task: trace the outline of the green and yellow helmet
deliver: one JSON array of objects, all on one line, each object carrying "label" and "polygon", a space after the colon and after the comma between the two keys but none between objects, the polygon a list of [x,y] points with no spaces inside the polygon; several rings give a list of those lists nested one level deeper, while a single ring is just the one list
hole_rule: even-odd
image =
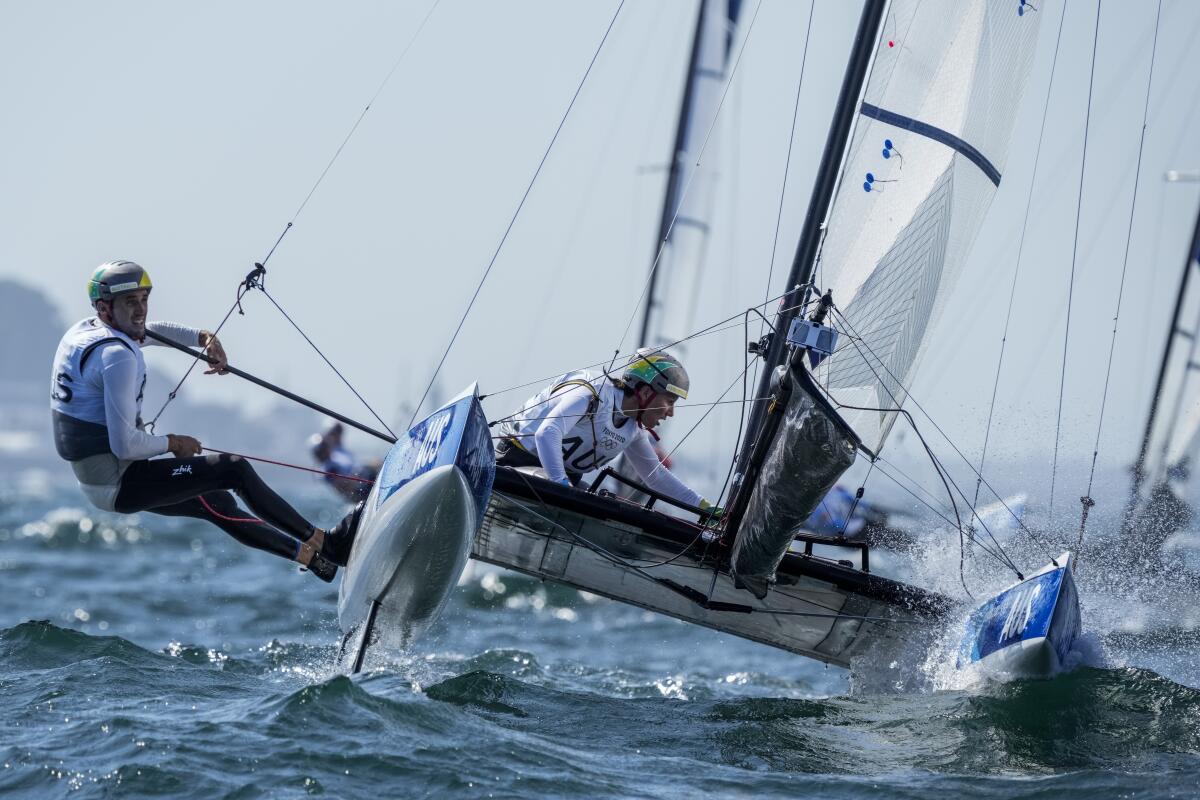
[{"label": "green and yellow helmet", "polygon": [[110,301],[116,296],[141,289],[152,290],[152,283],[148,274],[141,266],[132,261],[118,260],[104,263],[96,269],[88,283],[88,295],[93,307],[99,300]]},{"label": "green and yellow helmet", "polygon": [[648,385],[658,393],[671,394],[681,399],[687,399],[690,383],[688,374],[678,359],[659,349],[653,348],[641,348],[625,369],[622,378],[623,382],[632,388],[642,385]]}]

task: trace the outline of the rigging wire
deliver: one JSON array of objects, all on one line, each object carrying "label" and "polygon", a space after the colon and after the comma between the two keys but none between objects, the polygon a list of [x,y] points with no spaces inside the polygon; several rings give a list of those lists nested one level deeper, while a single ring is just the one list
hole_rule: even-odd
[{"label": "rigging wire", "polygon": [[[255,268],[239,286],[235,301],[213,332],[215,338],[230,318],[235,309],[242,315],[241,301],[244,294],[253,288],[264,288],[261,281],[265,275],[267,264],[287,234],[294,226],[295,222],[319,187],[346,146],[357,130],[364,117],[378,98],[422,32],[441,0],[435,0],[380,84],[363,109],[334,153],[261,262],[255,263]],[[152,433],[154,426],[199,362],[193,361],[177,384],[169,393],[165,402],[145,428]],[[351,386],[356,395],[387,429],[386,424]]]},{"label": "rigging wire", "polygon": [[1158,34],[1161,18],[1162,0],[1158,0],[1154,36],[1148,72],[1145,104],[1139,142],[1138,156],[1135,172],[1129,219],[1116,307],[1113,320],[1113,325],[1101,403],[1097,425],[1097,430],[1086,493],[1082,498],[1083,508],[1078,541],[1081,545],[1089,509],[1094,503],[1091,496],[1112,370],[1119,319],[1123,296],[1138,193],[1141,166],[1148,118]]},{"label": "rigging wire", "polygon": [[[157,422],[171,402],[173,402],[184,383],[192,373],[199,362],[198,360],[193,360],[181,378],[168,394],[166,399],[154,416],[143,428],[153,435]],[[235,300],[224,316],[222,320],[211,333],[215,339],[236,309],[241,313],[241,301],[243,296],[249,289],[249,276],[245,281],[239,283]],[[203,349],[204,354],[208,352],[208,344]]]},{"label": "rigging wire", "polygon": [[[414,33],[372,96],[355,121],[344,139],[292,217],[292,221],[288,222],[283,232],[280,236],[280,241],[292,227],[295,220],[304,209],[340,155],[347,144],[354,135],[363,119],[383,91],[394,74],[425,27],[441,0],[435,0]],[[269,253],[263,264],[271,257]],[[274,252],[274,246],[270,253]]]},{"label": "rigging wire", "polygon": [[625,4],[625,0],[620,1],[592,57],[537,166],[500,239],[468,304],[419,401],[415,406],[407,426],[411,427],[437,378],[498,257],[556,142],[612,30],[621,11]]},{"label": "rigging wire", "polygon": [[[675,211],[664,235],[641,291],[631,313],[612,360],[608,362],[610,369],[624,345],[639,309],[648,292],[652,280],[659,265],[681,209],[698,171],[693,169],[679,197]],[[699,167],[720,114],[755,25],[763,0],[759,0],[744,37],[711,122],[703,140],[693,167]]]},{"label": "rigging wire", "polygon": [[[760,313],[755,306],[712,324],[682,338],[655,348],[655,352],[660,352],[674,346],[700,337],[733,329],[740,326],[725,324],[739,317],[744,317],[750,312]],[[482,399],[532,386],[543,385],[548,381],[561,377],[564,373],[558,372],[543,378],[491,392],[481,397]],[[586,365],[582,370],[601,367],[610,362],[606,360]],[[514,416],[526,409],[520,409],[516,412],[493,421],[492,426]],[[768,303],[781,299],[785,294],[768,301]],[[632,358],[635,353],[628,353],[627,357]],[[580,370],[570,370],[567,372],[582,371]]]},{"label": "rigging wire", "polygon": [[[832,307],[835,314],[845,327],[851,337],[861,343],[887,373],[905,392],[906,400],[911,400],[913,404],[933,426],[959,457],[976,476],[982,478],[972,463],[949,436],[924,408],[911,392],[891,371],[884,360],[872,350],[865,340],[854,331],[853,326],[836,305]],[[1042,548],[1044,553],[1050,553],[1045,542],[1026,525],[1022,519],[1008,506],[1007,502],[984,477],[983,484],[1001,504],[1018,525],[1032,541]],[[967,495],[959,491],[965,501]],[[978,514],[973,515],[978,521]]]},{"label": "rigging wire", "polygon": [[[898,478],[896,474],[903,474],[903,470],[895,464],[880,457],[875,465],[881,473],[900,489],[906,493],[951,527],[955,526],[956,522],[945,513],[920,496]],[[1011,569],[1011,567],[1002,551],[993,548],[973,533],[970,528],[966,528],[964,532],[968,540],[981,551],[998,561],[1003,565]],[[881,465],[886,464],[892,469],[891,473]],[[926,491],[918,485],[916,486]]]},{"label": "rigging wire", "polygon": [[1065,377],[1067,368],[1069,335],[1074,288],[1083,192],[1086,170],[1086,159],[1094,83],[1095,68],[1102,0],[1097,0],[1097,8],[1089,84],[1089,89],[1084,131],[1074,237],[1064,335],[1063,356],[1060,378],[1060,385],[1049,501],[1049,522],[1053,526],[1053,517],[1058,456],[1060,440],[1063,402],[1065,391]]},{"label": "rigging wire", "polygon": [[[870,348],[865,339],[858,335],[848,320],[835,304],[832,308],[837,318],[847,328],[848,338],[855,344],[856,350],[860,343],[870,353],[883,369],[904,393],[906,400],[911,400],[914,405],[933,426],[969,468],[974,472],[974,466],[961,450],[923,407],[911,392],[891,371],[884,360]],[[1049,552],[1044,542],[1026,526],[1023,520],[1013,512],[1006,502],[985,479],[984,484],[1000,502],[1030,539],[1042,549],[1045,554]],[[916,427],[909,413],[900,407],[890,389],[880,381],[880,385],[888,392],[896,408],[886,410],[906,414],[915,431]],[[947,471],[945,475],[966,503],[966,495],[951,477]],[[972,517],[979,522],[990,535],[990,531],[980,518],[972,505]],[[918,433],[930,456],[936,460],[927,444]],[[878,376],[868,360],[864,358],[864,363]],[[1014,570],[1020,575],[1014,564]],[[955,509],[957,515],[957,508],[955,503]],[[1051,555],[1046,556],[1052,560]],[[831,397],[832,402],[837,402]]]},{"label": "rigging wire", "polygon": [[[767,279],[764,291],[764,297],[768,297],[771,288],[781,226],[782,215],[790,171],[790,163],[794,147],[800,100],[807,60],[807,54],[816,0],[810,0],[810,4],[799,76],[795,97],[792,120],[781,186]],[[765,334],[765,319],[764,325],[760,325],[760,337]],[[755,364],[755,382],[757,382],[758,363],[756,359]]]},{"label": "rigging wire", "polygon": [[980,458],[972,508],[977,507],[982,479],[990,438],[990,434],[1013,309],[1016,289],[1021,268],[1026,231],[1030,215],[1032,200],[1044,137],[1049,105],[1064,26],[1067,2],[1063,1],[1058,30],[1041,122],[1029,190],[1019,239],[1017,257],[1015,265],[998,360]]},{"label": "rigging wire", "polygon": [[392,437],[397,437],[394,432],[359,392],[345,377],[312,340],[296,323],[266,290],[265,286],[260,286],[261,291],[275,307],[296,330],[342,381]]},{"label": "rigging wire", "polygon": [[[674,406],[675,411],[707,408],[706,415],[711,412],[712,407],[724,405],[738,405],[744,402],[765,402],[771,400],[771,396],[753,398],[743,401],[742,399],[699,402],[689,402]],[[574,414],[561,414],[532,417],[519,417],[514,414],[504,419],[516,422],[525,422],[530,420],[575,419],[580,419],[591,414],[590,410]],[[721,396],[722,398],[742,377],[740,373]],[[508,434],[492,435],[492,438],[508,438]],[[489,423],[489,427],[494,427],[500,420]],[[675,448],[668,455],[674,455]],[[524,437],[529,434],[517,434]]]}]

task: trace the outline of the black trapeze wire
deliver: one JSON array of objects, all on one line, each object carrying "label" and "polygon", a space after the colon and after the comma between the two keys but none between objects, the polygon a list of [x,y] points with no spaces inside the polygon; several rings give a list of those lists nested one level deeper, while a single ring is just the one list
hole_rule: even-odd
[{"label": "black trapeze wire", "polygon": [[577,86],[554,132],[485,269],[458,324],[455,329],[427,385],[413,411],[407,426],[411,428],[458,337],[496,261],[558,138],[602,50],[626,1],[620,1]]},{"label": "black trapeze wire", "polygon": [[1015,294],[1022,262],[1025,237],[1031,209],[1031,205],[1044,137],[1045,127],[1064,25],[1066,4],[1064,0],[1058,29],[1049,82],[1046,93],[1029,190],[1019,239],[1017,256],[1010,293],[993,388],[985,430],[984,442],[981,451],[974,496],[972,507],[977,507],[987,453],[990,441],[990,433],[1005,353],[1008,333],[1015,301]]},{"label": "black trapeze wire", "polygon": [[1065,391],[1065,378],[1068,362],[1068,352],[1069,334],[1075,277],[1083,191],[1086,171],[1086,159],[1091,109],[1093,97],[1095,67],[1102,0],[1097,0],[1097,9],[1094,34],[1087,107],[1085,117],[1085,125],[1081,158],[1081,165],[1069,286],[1064,335],[1063,353],[1056,423],[1049,504],[1049,521],[1053,526],[1053,518],[1058,456],[1061,431],[1062,410]]},{"label": "black trapeze wire", "polygon": [[[1090,500],[1098,455],[1114,356],[1116,339],[1126,277],[1139,186],[1140,170],[1143,155],[1154,69],[1154,65],[1161,14],[1162,0],[1158,0],[1154,38],[1151,51],[1142,124],[1141,128],[1128,227],[1117,300],[1106,370],[1105,382],[1097,425],[1097,431],[1087,487],[1084,497],[1085,512]],[[1087,515],[1085,513],[1081,522],[1079,541],[1082,542]]]},{"label": "black trapeze wire", "polygon": [[[266,292],[264,284],[267,264],[332,167],[358,128],[363,119],[392,77],[423,30],[441,0],[434,0],[429,10],[388,72],[314,183],[261,262],[256,262],[255,267],[239,285],[234,303],[213,332],[214,337],[220,332],[235,310],[242,316],[241,301],[244,294],[253,288],[259,288]],[[154,426],[199,362],[193,359],[184,375],[168,395],[167,399],[151,421],[145,426],[152,434]],[[384,427],[391,430],[351,385],[351,389]],[[335,373],[345,382],[345,378],[334,368]],[[332,364],[325,359],[332,369]]]}]

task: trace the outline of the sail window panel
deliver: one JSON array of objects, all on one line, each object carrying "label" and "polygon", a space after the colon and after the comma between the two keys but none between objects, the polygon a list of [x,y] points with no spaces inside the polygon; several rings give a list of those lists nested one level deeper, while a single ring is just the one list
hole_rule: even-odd
[{"label": "sail window panel", "polygon": [[[950,228],[952,171],[948,169],[906,230],[901,232],[892,250],[883,257],[867,281],[842,311],[853,334],[862,339],[861,343],[845,337],[834,358],[828,359],[824,381],[834,398],[849,405],[889,409],[885,412],[846,409],[843,416],[859,435],[873,442],[881,442],[893,424],[896,411],[906,396],[902,384],[909,371],[934,312],[934,303],[942,276]],[[840,390],[874,390],[867,403],[849,402]]]},{"label": "sail window panel", "polygon": [[1006,3],[898,0],[892,3],[862,102],[884,113],[860,113],[844,164],[816,271],[819,288],[832,290],[835,303],[865,343],[861,353],[847,338],[817,372],[836,402],[890,409],[886,412],[847,412],[847,419],[869,448],[879,450],[895,420],[895,400],[903,401],[905,387],[922,354],[922,345],[969,254],[1003,172],[1016,115],[1037,36],[1038,14],[1019,15]]}]

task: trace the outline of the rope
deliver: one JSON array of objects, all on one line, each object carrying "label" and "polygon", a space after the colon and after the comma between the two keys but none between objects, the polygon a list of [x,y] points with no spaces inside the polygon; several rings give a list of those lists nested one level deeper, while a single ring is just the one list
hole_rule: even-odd
[{"label": "rope", "polygon": [[270,464],[321,475],[367,484],[374,484],[375,480],[363,478],[358,476],[340,474],[302,466],[296,464],[222,450],[205,446],[203,450],[214,453],[223,454],[257,462]]},{"label": "rope", "polygon": [[1045,127],[1064,25],[1066,6],[1065,0],[1063,4],[1052,63],[1049,83],[1047,87],[1030,185],[1019,239],[1017,259],[1015,265],[1000,349],[979,464],[974,497],[972,504],[973,509],[978,505],[980,489],[990,438],[990,433],[998,391],[1014,303],[1017,284],[1023,257],[1023,247],[1031,209],[1031,205],[1044,137]]},{"label": "rope", "polygon": [[[168,406],[176,397],[181,387],[192,373],[199,361],[194,359],[183,376],[168,394],[167,398],[152,419],[143,428],[148,432],[154,435],[155,425]],[[244,293],[243,284],[239,284],[238,293],[234,303],[227,312],[221,322],[213,332],[211,336],[216,337],[229,319],[235,309],[240,310],[240,304],[241,298]]]},{"label": "rope", "polygon": [[254,517],[233,517],[224,515],[213,508],[205,499],[201,494],[197,499],[212,516],[225,521],[259,524],[267,524],[265,521]]},{"label": "rope", "polygon": [[1081,160],[1080,180],[1077,201],[1075,228],[1064,336],[1063,355],[1060,383],[1049,504],[1049,517],[1052,525],[1053,518],[1058,455],[1061,431],[1062,410],[1065,391],[1065,379],[1067,364],[1069,334],[1075,277],[1084,180],[1086,171],[1086,159],[1091,108],[1093,95],[1095,68],[1102,0],[1097,0],[1097,7],[1087,106]]},{"label": "rope", "polygon": [[414,409],[406,427],[410,428],[415,420],[454,344],[496,261],[560,134],[570,113],[573,108],[626,1],[620,1],[558,125],[545,150],[537,167],[513,213],[505,230],[459,322],[426,387]]},{"label": "rope", "polygon": [[1139,184],[1140,174],[1148,117],[1158,33],[1161,17],[1162,1],[1158,1],[1154,36],[1148,73],[1145,102],[1134,181],[1127,235],[1111,339],[1093,454],[1086,491],[1081,500],[1083,506],[1078,543],[1082,543],[1088,512],[1093,502],[1091,496],[1103,423],[1105,414],[1108,390],[1110,384],[1120,312],[1122,304]]},{"label": "rope", "polygon": [[[967,465],[974,472],[974,467],[954,442],[936,422],[921,405],[908,389],[890,370],[887,365],[869,346],[863,338],[857,335],[849,321],[836,306],[832,306],[835,315],[848,330],[850,340],[857,349],[860,342],[876,360],[893,381],[904,391],[906,399],[911,399],[914,404]],[[886,412],[891,411],[895,413],[904,414],[921,441],[944,483],[948,482],[953,485],[965,502],[966,495],[948,473],[942,474],[943,468],[917,428],[909,412],[900,407],[890,389],[878,378],[878,374],[865,357],[864,362],[876,377],[880,384],[888,393],[896,409],[866,409]],[[984,484],[996,496],[1030,538],[1033,541],[1045,550],[1045,545],[1041,541],[1007,505],[1007,504],[985,480]],[[992,540],[999,547],[1001,547],[972,506],[971,509],[973,518],[979,522]],[[947,487],[948,494],[950,494],[956,517],[958,516],[957,505]],[[1019,577],[1021,573],[1009,559],[1008,564]],[[834,397],[830,396],[831,401],[837,403]],[[961,537],[961,517],[959,523]],[[974,473],[982,479],[980,473]],[[842,407],[853,408],[850,406],[840,406]]]},{"label": "rope", "polygon": [[[681,339],[659,346],[654,352],[660,352],[681,343],[703,336],[734,329],[739,326],[725,324],[738,317],[744,317],[751,311],[756,311],[756,306],[719,321]],[[537,385],[544,385],[549,381],[562,376],[564,372],[558,372],[548,376],[495,391],[481,397],[482,399]],[[567,371],[572,372],[604,367],[609,361],[599,361],[578,369]],[[527,409],[522,408],[506,417],[502,417],[494,421],[493,425],[514,417]],[[781,299],[786,295],[771,299],[768,303]],[[628,353],[631,358],[635,353]]]}]

